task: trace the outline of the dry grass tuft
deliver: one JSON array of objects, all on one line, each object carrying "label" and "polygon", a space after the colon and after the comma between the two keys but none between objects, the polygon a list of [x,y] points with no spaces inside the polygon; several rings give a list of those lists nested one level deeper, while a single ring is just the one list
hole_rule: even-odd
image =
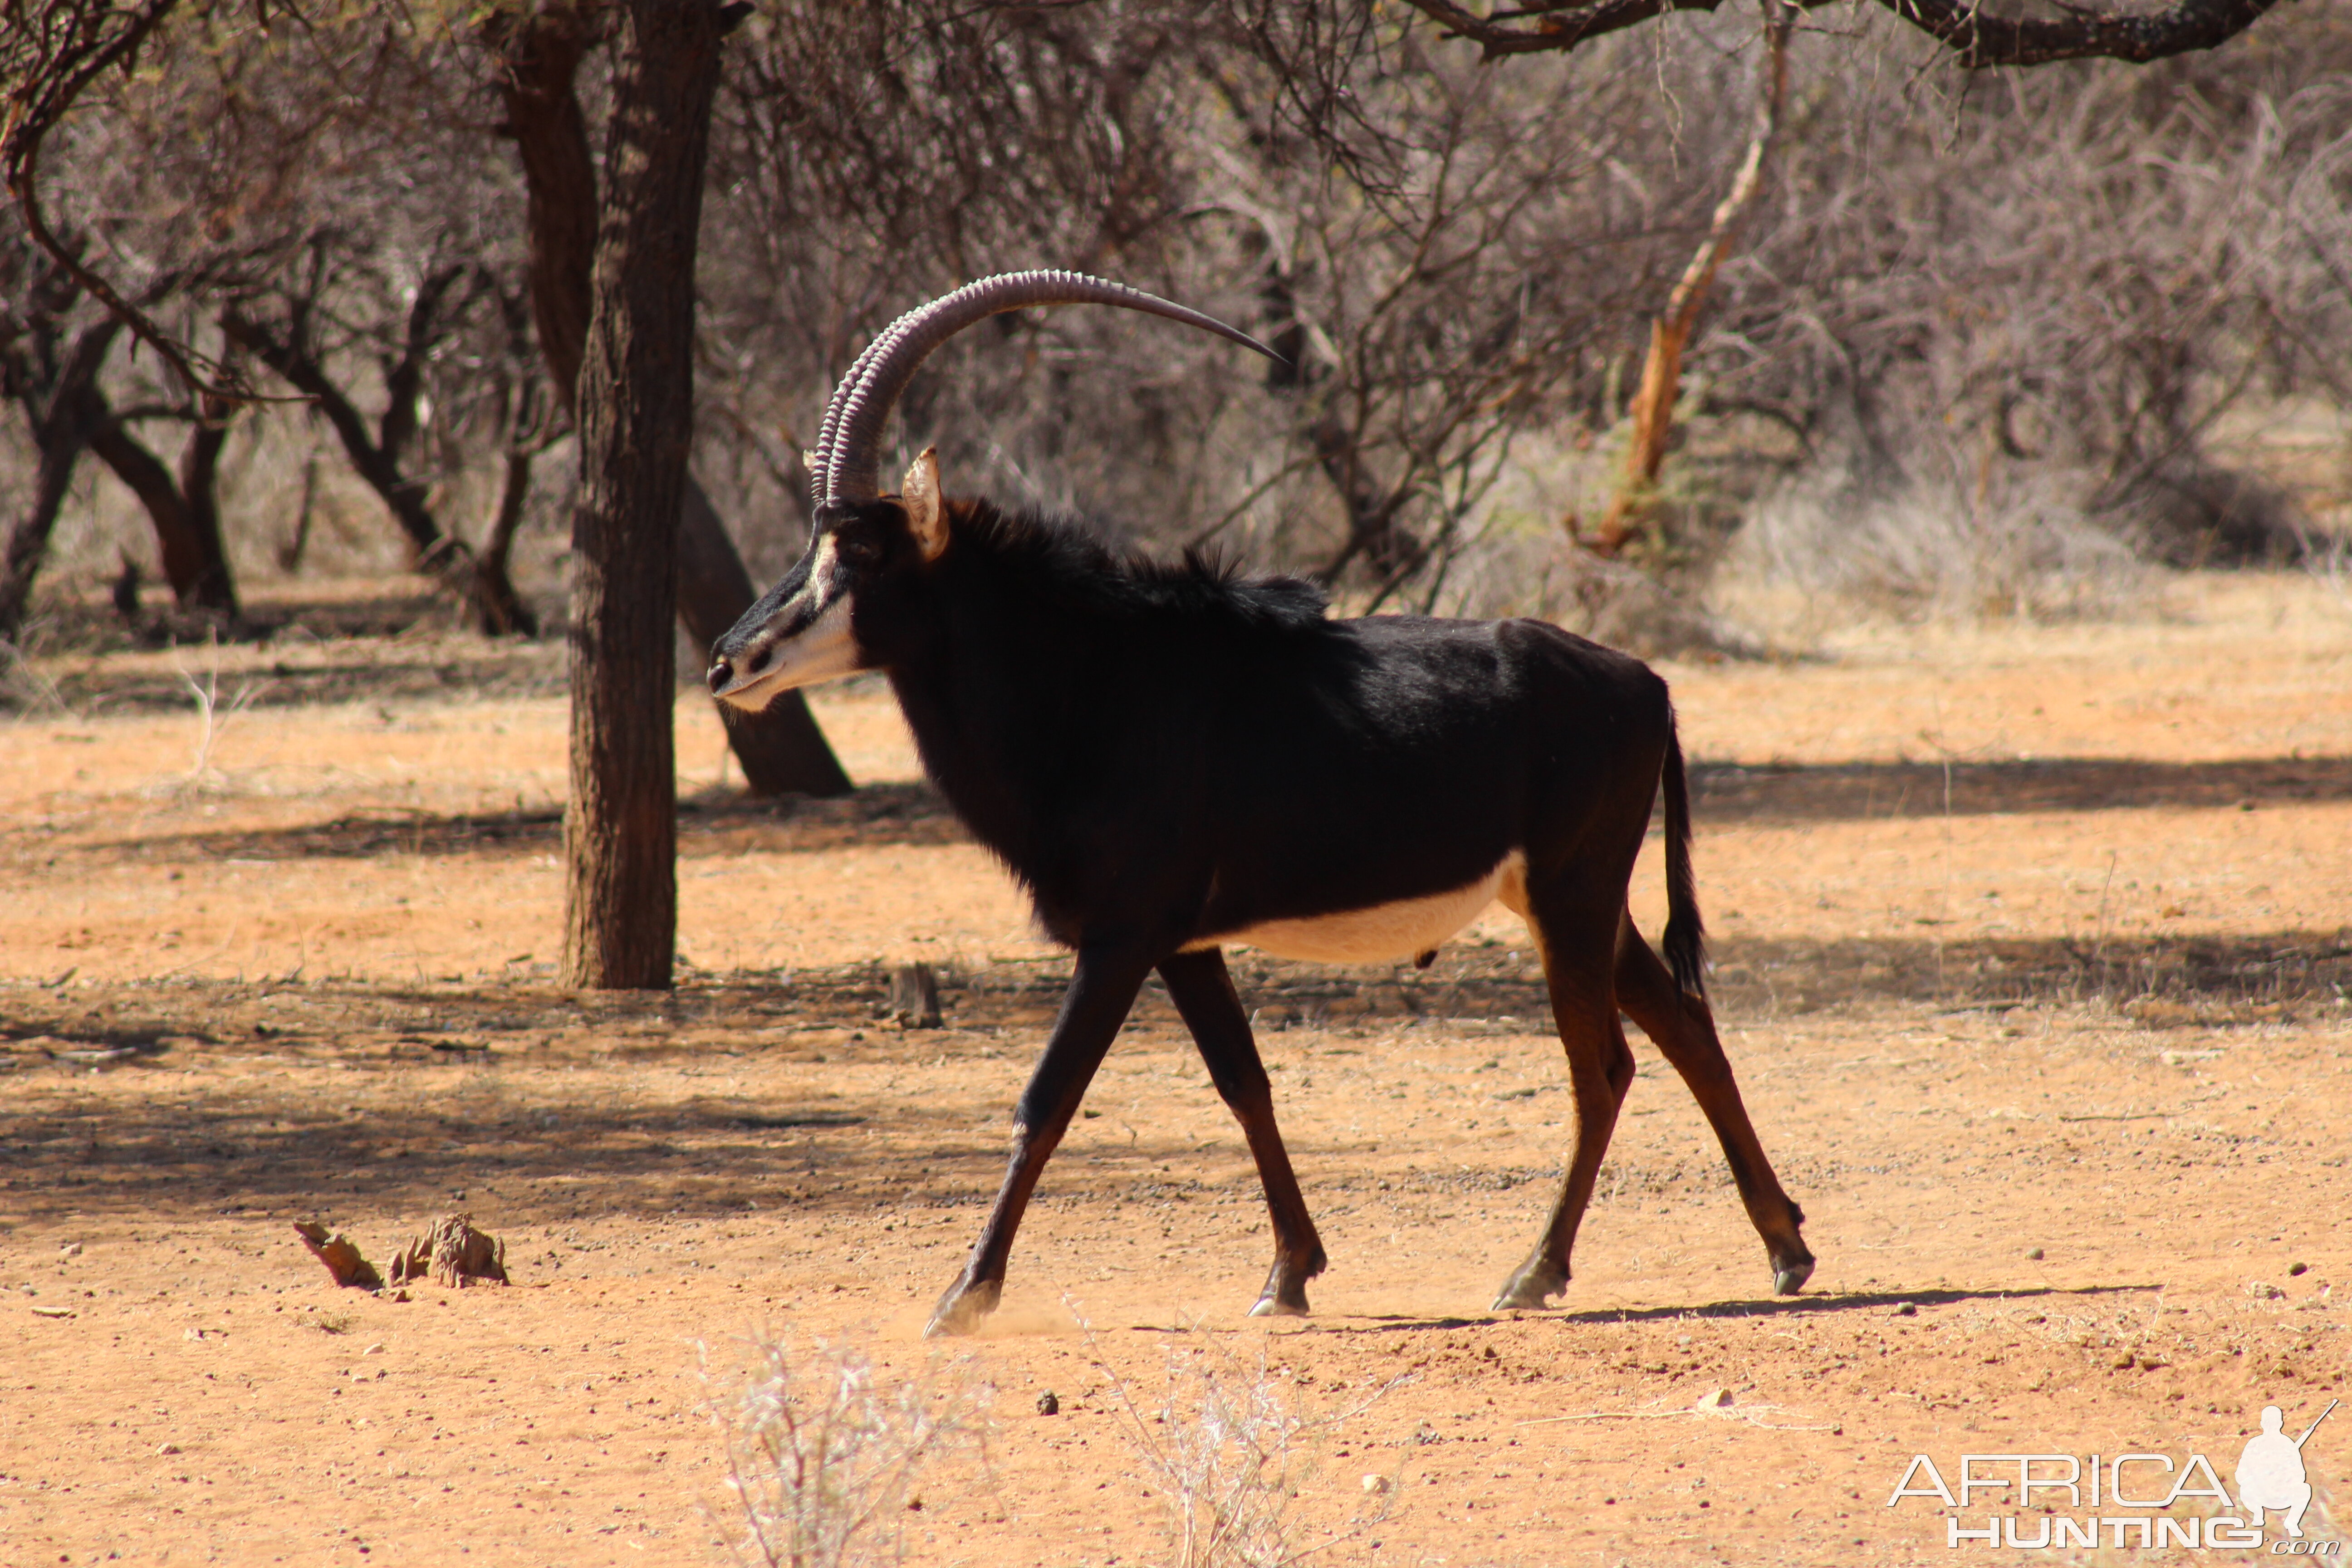
[{"label": "dry grass tuft", "polygon": [[763,1334],[749,1342],[748,1365],[723,1384],[711,1406],[724,1436],[733,1506],[719,1526],[736,1560],[770,1568],[851,1568],[901,1561],[908,1516],[922,1507],[918,1480],[942,1462],[973,1450],[984,1457],[989,1389],[974,1381],[967,1361],[933,1361],[913,1377],[897,1378],[853,1346],[813,1341],[804,1350]]},{"label": "dry grass tuft", "polygon": [[2051,621],[2105,618],[2143,607],[2155,577],[2122,532],[2094,521],[2051,484],[2022,481],[1974,488],[1928,482],[1857,489],[1801,480],[1761,499],[1730,545],[1725,571],[1754,584],[1790,585],[1822,599],[1906,621]]}]

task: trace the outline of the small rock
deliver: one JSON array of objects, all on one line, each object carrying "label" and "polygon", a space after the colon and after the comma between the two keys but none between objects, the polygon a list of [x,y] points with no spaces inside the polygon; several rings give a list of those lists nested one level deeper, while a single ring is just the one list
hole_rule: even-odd
[{"label": "small rock", "polygon": [[67,1049],[49,1053],[55,1059],[93,1068],[121,1062],[138,1054],[137,1047],[126,1046],[94,1049]]},{"label": "small rock", "polygon": [[1361,1479],[1361,1487],[1365,1492],[1372,1494],[1385,1493],[1389,1489],[1390,1484],[1386,1477],[1377,1474],[1366,1474]]},{"label": "small rock", "polygon": [[379,1342],[369,1345],[361,1352],[362,1356],[373,1355],[382,1352],[385,1347]]},{"label": "small rock", "polygon": [[1703,1394],[1697,1401],[1696,1407],[1702,1410],[1729,1408],[1735,1404],[1735,1397],[1729,1390],[1717,1387]]},{"label": "small rock", "polygon": [[70,1319],[76,1315],[72,1309],[58,1307],[43,1307],[37,1306],[31,1309],[35,1315],[50,1319]]},{"label": "small rock", "polygon": [[2287,1271],[2290,1277],[2299,1277],[2308,1271],[2308,1264],[2298,1261],[2291,1264]]},{"label": "small rock", "polygon": [[59,1254],[61,1258],[72,1258],[81,1255],[84,1249],[82,1244],[79,1242],[71,1242],[61,1247]]},{"label": "small rock", "polygon": [[182,1450],[179,1445],[168,1441],[160,1446],[157,1451],[160,1456],[172,1456],[180,1454]]},{"label": "small rock", "polygon": [[2029,1249],[2025,1255],[2028,1259],[2038,1261],[2042,1260],[2046,1255],[2043,1247],[2036,1247]]},{"label": "small rock", "polygon": [[937,975],[929,964],[919,963],[898,966],[894,973],[887,1014],[904,1029],[929,1029],[941,1027],[942,1018]]},{"label": "small rock", "polygon": [[1916,1315],[1917,1309],[1916,1303],[1906,1301],[1898,1304],[1892,1309],[1891,1315],[1909,1317]]},{"label": "small rock", "polygon": [[2248,1295],[2258,1300],[2283,1300],[2287,1293],[2281,1288],[2263,1280],[2249,1280],[2243,1289]]},{"label": "small rock", "polygon": [[1040,1415],[1050,1416],[1057,1415],[1060,1409],[1058,1399],[1055,1392],[1049,1390],[1040,1394],[1036,1401],[1035,1408]]},{"label": "small rock", "polygon": [[207,1338],[206,1331],[201,1328],[191,1327],[184,1331],[184,1339],[192,1342],[203,1342]]}]

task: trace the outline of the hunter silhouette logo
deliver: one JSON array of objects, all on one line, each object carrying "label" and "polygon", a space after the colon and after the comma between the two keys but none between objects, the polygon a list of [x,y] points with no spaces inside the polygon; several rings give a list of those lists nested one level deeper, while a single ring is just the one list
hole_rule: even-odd
[{"label": "hunter silhouette logo", "polygon": [[[2340,1402],[2333,1401],[2296,1436],[2288,1436],[2280,1406],[2263,1408],[2260,1431],[2246,1441],[2234,1471],[2234,1500],[2206,1455],[2192,1451],[2180,1459],[2153,1452],[2073,1455],[2044,1451],[1962,1455],[1941,1469],[1928,1454],[1916,1454],[1885,1505],[1892,1510],[1912,1498],[1930,1500],[1950,1510],[1944,1518],[1947,1548],[1982,1543],[1990,1548],[2029,1551],[2074,1548],[2233,1550],[2262,1549],[2267,1515],[2276,1513],[2284,1535],[2268,1547],[2271,1554],[2342,1559],[2343,1541],[2306,1539],[2302,1521],[2315,1496],[2304,1449]],[[1993,1493],[1994,1511],[1976,1515],[1985,1503],[1983,1493]]]},{"label": "hunter silhouette logo", "polygon": [[2252,1529],[2263,1529],[2265,1510],[2284,1510],[2284,1527],[2289,1538],[2303,1538],[2302,1519],[2313,1495],[2301,1450],[2340,1402],[2333,1400],[2299,1438],[2289,1439],[2284,1434],[2282,1408],[2272,1405],[2262,1411],[2262,1432],[2247,1442],[2235,1472],[2240,1503]]}]

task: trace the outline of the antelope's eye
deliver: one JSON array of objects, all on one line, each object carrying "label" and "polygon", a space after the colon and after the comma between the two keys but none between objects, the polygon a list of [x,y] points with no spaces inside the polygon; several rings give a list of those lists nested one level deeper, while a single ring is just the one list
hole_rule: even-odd
[{"label": "antelope's eye", "polygon": [[835,535],[835,549],[840,558],[847,563],[861,566],[871,565],[879,559],[880,551],[877,542],[869,534],[844,532]]}]

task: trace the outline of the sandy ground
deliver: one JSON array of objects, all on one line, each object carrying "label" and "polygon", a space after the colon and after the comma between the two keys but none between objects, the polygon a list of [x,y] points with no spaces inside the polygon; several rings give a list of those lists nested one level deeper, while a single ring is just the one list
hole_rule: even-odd
[{"label": "sandy ground", "polygon": [[[2251,577],[2187,582],[2144,624],[1927,634],[1855,630],[1808,664],[1669,668],[1699,776],[1699,865],[1728,1044],[1756,1121],[1822,1258],[1807,1296],[1780,1302],[1691,1099],[1647,1050],[1559,1312],[1492,1315],[1484,1305],[1534,1236],[1559,1159],[1567,1098],[1522,931],[1494,912],[1423,972],[1319,970],[1242,957],[1287,1133],[1334,1262],[1303,1324],[1243,1319],[1269,1254],[1254,1173],[1162,997],[1148,994],[1034,1206],[992,1331],[943,1351],[916,1337],[993,1189],[1009,1110],[1067,965],[1030,933],[1018,895],[929,797],[884,691],[850,685],[816,704],[861,790],[848,803],[738,804],[706,702],[681,698],[683,985],[673,997],[580,997],[554,991],[563,718],[537,654],[444,636],[53,659],[38,672],[69,700],[0,732],[0,1562],[714,1562],[732,1512],[715,1413],[751,1335],[850,1343],[892,1376],[946,1376],[990,1397],[987,1454],[946,1462],[895,1517],[911,1562],[1077,1564],[1166,1561],[1169,1481],[1144,1452],[1185,1425],[1152,1419],[1204,1367],[1327,1420],[1294,1441],[1295,1544],[1344,1533],[1323,1561],[1449,1564],[1954,1562],[1945,1531],[2020,1510],[1997,1489],[1958,1510],[1892,1494],[1917,1453],[1957,1485],[1963,1453],[2207,1455],[2225,1484],[2265,1402],[2297,1433],[2342,1389],[2352,1094],[2352,611],[2308,582]],[[324,1219],[373,1255],[457,1209],[504,1240],[514,1286],[336,1291],[289,1228]],[[881,1016],[886,966],[920,957],[946,971],[947,1028],[902,1032]],[[2339,1410],[2307,1444],[2312,1539],[2335,1539],[2352,1415]],[[2021,1516],[2139,1517],[2041,1493]],[[2034,1555],[2104,1563],[2138,1554],[2131,1530],[2108,1545]],[[1645,867],[1635,909],[1654,927],[1661,902]],[[2167,1489],[2148,1459],[2124,1484]]]}]

